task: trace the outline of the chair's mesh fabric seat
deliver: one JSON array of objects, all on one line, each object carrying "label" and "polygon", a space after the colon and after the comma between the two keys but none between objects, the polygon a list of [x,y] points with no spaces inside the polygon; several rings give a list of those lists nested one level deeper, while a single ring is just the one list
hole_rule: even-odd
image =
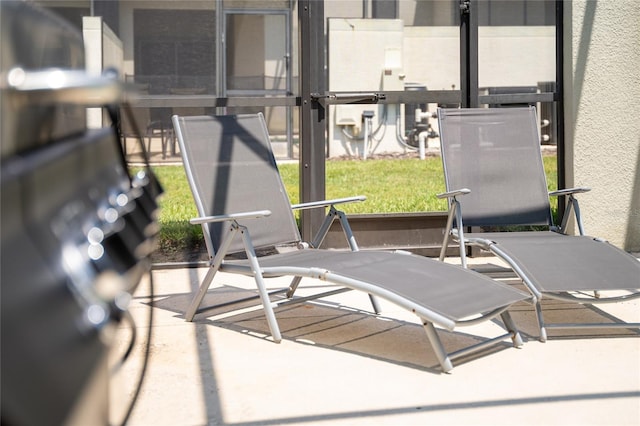
[{"label": "chair's mesh fabric seat", "polygon": [[537,288],[543,292],[614,290],[633,290],[640,287],[640,261],[631,255],[606,242],[600,241],[587,236],[569,236],[549,231],[543,232],[511,232],[467,234],[468,238],[483,238],[496,242],[499,249],[503,250],[520,265],[527,275],[534,281]]},{"label": "chair's mesh fabric seat", "polygon": [[455,321],[481,313],[485,313],[528,298],[528,296],[520,291],[459,267],[414,255],[375,251],[344,252],[324,250],[307,249],[300,251],[275,255],[260,259],[261,266],[267,269],[274,266],[321,268],[343,276],[369,283],[388,290],[407,299],[429,308],[441,315]]}]

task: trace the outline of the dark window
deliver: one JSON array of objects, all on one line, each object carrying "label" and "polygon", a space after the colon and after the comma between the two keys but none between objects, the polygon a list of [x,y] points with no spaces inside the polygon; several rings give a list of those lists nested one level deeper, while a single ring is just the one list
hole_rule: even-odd
[{"label": "dark window", "polygon": [[480,26],[532,26],[555,25],[555,1],[551,0],[526,0],[522,1],[504,0],[478,0],[478,22]]},{"label": "dark window", "polygon": [[136,9],[134,13],[135,77],[136,82],[148,84],[150,93],[170,93],[174,90],[186,89],[198,93],[215,93],[215,12],[210,10],[158,10]]},{"label": "dark window", "polygon": [[397,19],[397,0],[372,0],[372,17],[380,19]]}]

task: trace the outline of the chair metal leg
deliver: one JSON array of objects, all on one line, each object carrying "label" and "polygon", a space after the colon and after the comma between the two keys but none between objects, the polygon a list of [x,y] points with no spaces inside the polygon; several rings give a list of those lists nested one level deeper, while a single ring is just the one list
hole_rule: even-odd
[{"label": "chair metal leg", "polygon": [[449,356],[443,346],[435,328],[431,322],[424,321],[423,325],[436,356],[441,366],[442,370],[446,373],[450,372],[453,368],[453,366]]},{"label": "chair metal leg", "polygon": [[206,294],[213,279],[216,273],[217,273],[218,267],[211,266],[209,269],[199,288],[199,291],[193,299],[190,305],[185,314],[186,321],[191,322],[193,319],[203,299]]},{"label": "chair metal leg", "polygon": [[508,311],[504,311],[501,315],[502,320],[506,328],[511,334],[514,347],[519,348],[523,345],[523,341],[521,336],[517,328]]},{"label": "chair metal leg", "polygon": [[446,226],[444,232],[444,237],[439,257],[439,261],[444,261],[451,237],[451,230],[452,228],[456,205],[452,203],[450,209],[448,216]]},{"label": "chair metal leg", "polygon": [[547,333],[543,318],[541,304],[540,300],[538,299],[535,303],[535,309],[540,333],[539,340],[543,343],[547,341]]},{"label": "chair metal leg", "polygon": [[370,294],[369,295],[370,301],[372,305],[372,310],[373,308],[374,313],[379,314],[383,311],[382,310],[376,297]]},{"label": "chair metal leg", "polygon": [[161,136],[161,141],[162,155],[162,159],[166,159],[166,158],[167,138],[164,131],[162,131]]},{"label": "chair metal leg", "polygon": [[301,281],[302,277],[294,277],[290,284],[285,297],[289,298],[293,297],[294,294]]},{"label": "chair metal leg", "polygon": [[[340,222],[345,236],[350,247],[351,251],[359,251],[359,247],[353,233],[349,223],[346,215],[341,211],[335,210],[332,205],[331,211],[336,214]],[[371,302],[373,311],[377,314],[381,314],[382,310],[378,301],[373,295],[369,294],[370,302]]]},{"label": "chair metal leg", "polygon": [[273,339],[276,343],[280,343],[282,338],[272,305],[266,287],[260,266],[259,265],[255,251],[252,244],[251,238],[248,231],[245,227],[241,227],[240,230],[241,231],[246,253],[251,266],[254,277],[262,303],[269,328]]},{"label": "chair metal leg", "polygon": [[351,228],[347,217],[344,212],[335,210],[332,205],[332,211],[334,211],[338,218],[341,224],[342,229],[351,251],[359,251],[359,247],[356,240]]},{"label": "chair metal leg", "polygon": [[185,319],[190,322],[192,321],[206,294],[214,277],[222,264],[224,258],[230,245],[238,231],[238,227],[234,225],[231,226],[231,231],[221,245],[213,260],[211,261],[210,268],[207,273],[200,286],[198,292],[194,298],[185,314]]}]

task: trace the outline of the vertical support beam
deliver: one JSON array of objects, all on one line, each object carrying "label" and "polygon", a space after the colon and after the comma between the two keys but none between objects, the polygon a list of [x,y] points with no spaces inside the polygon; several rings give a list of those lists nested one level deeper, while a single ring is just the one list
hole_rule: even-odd
[{"label": "vertical support beam", "polygon": [[[557,188],[566,188],[565,145],[564,94],[564,8],[563,6],[564,0],[556,0],[555,5],[555,14],[556,70],[556,83],[555,87],[556,105],[556,116],[555,118],[557,127],[556,131],[557,137]],[[562,218],[565,213],[565,196],[558,197],[558,218]]]},{"label": "vertical support beam", "polygon": [[[325,82],[324,1],[300,0],[298,6],[298,12],[300,39],[299,47],[300,55],[300,91],[302,103],[300,110],[300,185],[301,203],[325,199],[325,148],[326,144],[325,135],[325,109],[311,98],[311,93],[325,93]],[[303,240],[311,240],[324,218],[325,212],[320,209],[306,209],[301,211],[301,231]]]},{"label": "vertical support beam", "polygon": [[[225,55],[226,47],[226,16],[224,10],[223,0],[215,0],[216,33],[216,60],[215,64],[216,80],[216,85],[215,90],[216,96],[222,98],[227,96],[225,87],[226,83],[225,79],[226,69]],[[226,109],[223,107],[216,107],[216,114],[224,114]]]},{"label": "vertical support beam", "polygon": [[[460,72],[461,108],[477,108],[479,105],[478,61],[478,7],[477,0],[459,0],[460,14]],[[468,252],[464,253],[462,244],[461,247],[461,254],[465,254],[462,259],[466,259],[466,255],[471,255],[477,250],[469,246]]]},{"label": "vertical support beam", "polygon": [[479,106],[478,97],[478,11],[477,0],[460,0],[460,16],[461,20],[460,29],[460,75],[462,108],[474,108]]}]

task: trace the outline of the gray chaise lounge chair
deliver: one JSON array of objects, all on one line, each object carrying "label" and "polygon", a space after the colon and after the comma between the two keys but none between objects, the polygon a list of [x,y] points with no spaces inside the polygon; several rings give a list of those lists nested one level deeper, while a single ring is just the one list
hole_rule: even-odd
[{"label": "gray chaise lounge chair", "polygon": [[[210,260],[210,268],[185,315],[187,321],[192,321],[217,271],[242,274],[254,277],[273,339],[279,343],[281,335],[263,278],[279,276],[309,277],[323,280],[388,300],[414,313],[420,317],[443,370],[448,372],[452,367],[451,360],[511,337],[516,347],[523,343],[507,311],[512,304],[530,298],[527,294],[460,267],[409,254],[359,251],[343,214],[335,209],[335,204],[363,198],[346,199],[291,206],[272,153],[265,121],[261,115],[172,117],[188,178],[200,217],[190,222],[202,225]],[[473,324],[497,316],[501,315],[508,333],[451,354],[446,353],[434,328],[434,324],[451,331],[458,325]],[[311,244],[302,243],[291,208],[330,207],[329,213],[318,235]],[[353,252],[317,249],[332,221],[339,216]],[[288,250],[258,257],[256,251],[285,245]],[[236,252],[245,252],[248,259],[230,260],[227,255]]]},{"label": "gray chaise lounge chair", "polygon": [[[574,194],[588,191],[588,188],[565,189],[548,193],[540,148],[538,126],[534,108],[505,108],[501,109],[442,109],[438,111],[442,153],[447,193],[439,196],[449,198],[450,212],[448,227],[440,258],[444,258],[450,235],[460,242],[461,259],[465,268],[465,245],[476,245],[492,252],[507,262],[534,295],[541,340],[548,338],[546,328],[605,328],[614,327],[635,328],[640,326],[636,323],[574,324],[544,324],[540,302],[543,296],[585,304],[615,302],[640,296],[640,262],[629,254],[600,239],[584,236],[578,204]],[[548,231],[463,233],[467,226],[487,227],[513,225],[545,225]],[[560,226],[554,226],[551,214],[549,195],[568,197],[567,209]],[[575,214],[580,236],[564,235],[572,209]],[[602,292],[609,291],[609,298]]]}]

